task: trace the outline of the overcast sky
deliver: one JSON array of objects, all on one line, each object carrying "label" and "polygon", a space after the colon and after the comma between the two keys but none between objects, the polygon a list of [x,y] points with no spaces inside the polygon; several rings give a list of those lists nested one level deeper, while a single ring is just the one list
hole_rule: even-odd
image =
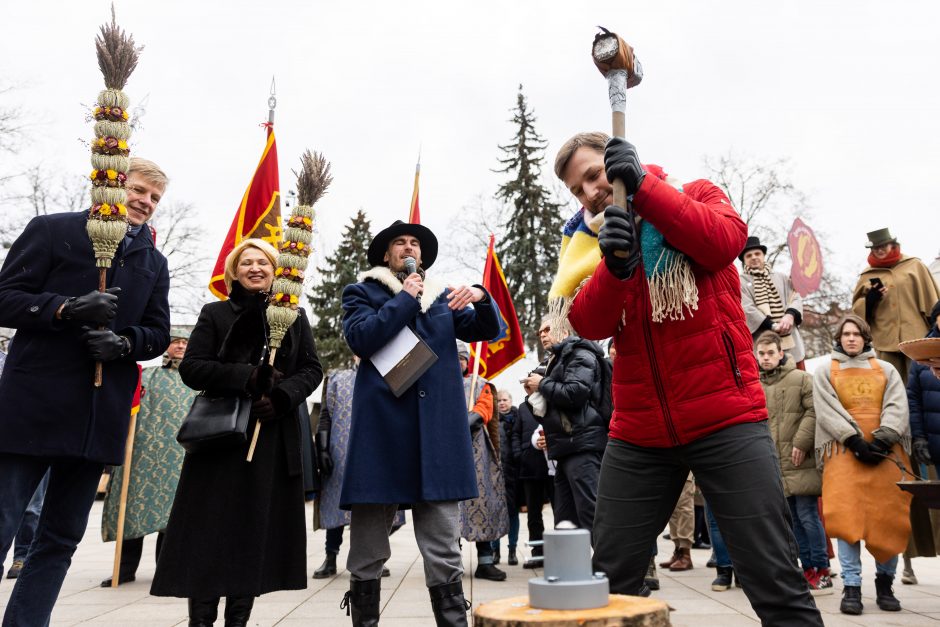
[{"label": "overcast sky", "polygon": [[[791,159],[791,178],[808,196],[812,213],[806,222],[825,235],[837,258],[826,260],[851,276],[865,264],[865,232],[889,225],[907,252],[931,263],[939,251],[935,184],[940,170],[940,56],[936,51],[940,2],[792,1],[539,2],[518,0],[458,2],[186,1],[136,2],[116,1],[118,20],[146,48],[126,90],[134,103],[149,98],[142,129],[132,137],[132,152],[160,162],[172,179],[166,199],[191,201],[202,214],[212,249],[222,240],[261,152],[271,75],[277,75],[277,131],[283,192],[294,184],[290,172],[306,147],[323,152],[333,165],[334,183],[317,208],[321,238],[329,250],[355,210],[364,208],[377,229],[407,216],[417,151],[422,146],[422,219],[445,240],[454,215],[481,195],[491,195],[504,176],[494,173],[499,145],[513,136],[509,116],[520,82],[536,114],[538,129],[548,142],[549,163],[562,142],[577,131],[610,129],[606,84],[591,62],[589,49],[598,23],[617,31],[633,44],[645,68],[645,81],[628,95],[627,129],[643,160],[658,163],[683,180],[704,175],[703,156],[734,152],[760,160]],[[92,45],[98,25],[110,19],[109,0],[4,2],[0,36],[1,79],[20,86],[0,104],[22,104],[34,122],[17,164],[44,162],[70,173],[89,170],[86,141],[94,134],[85,116],[102,84]]]}]

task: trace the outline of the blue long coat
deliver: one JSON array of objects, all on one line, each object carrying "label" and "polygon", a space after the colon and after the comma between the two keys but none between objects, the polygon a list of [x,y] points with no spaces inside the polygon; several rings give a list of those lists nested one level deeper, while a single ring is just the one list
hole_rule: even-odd
[{"label": "blue long coat", "polygon": [[110,327],[116,332],[129,337],[134,350],[125,358],[103,364],[103,387],[93,388],[94,364],[80,339],[82,323],[55,321],[55,313],[67,297],[83,295],[98,288],[98,273],[86,227],[87,213],[79,212],[34,217],[13,244],[0,271],[0,325],[17,329],[0,383],[0,452],[35,456],[79,458],[111,465],[122,465],[132,399],[138,377],[136,362],[159,357],[169,344],[168,270],[166,258],[156,249],[146,226],[132,241],[125,251],[123,242],[107,275],[107,287],[122,287],[117,314]]},{"label": "blue long coat", "polygon": [[[342,509],[360,503],[405,505],[428,501],[456,501],[477,497],[477,491],[463,380],[456,354],[455,337],[467,342],[484,341],[494,338],[499,332],[499,310],[489,295],[481,302],[457,311],[448,309],[446,288],[431,279],[425,279],[425,292],[420,302],[401,290],[401,284],[387,268],[377,267],[362,275],[362,282],[346,286],[343,293],[344,335],[352,351],[363,359],[357,375],[353,397],[352,420],[346,470],[340,500]],[[439,360],[399,398],[395,398],[369,358],[407,325],[427,343]]]},{"label": "blue long coat", "polygon": [[[910,412],[911,437],[922,437],[928,440],[930,454],[935,463],[940,463],[940,380],[931,371],[928,367],[915,362],[911,368],[907,385],[907,390]],[[926,337],[939,337],[940,333],[934,328]]]}]

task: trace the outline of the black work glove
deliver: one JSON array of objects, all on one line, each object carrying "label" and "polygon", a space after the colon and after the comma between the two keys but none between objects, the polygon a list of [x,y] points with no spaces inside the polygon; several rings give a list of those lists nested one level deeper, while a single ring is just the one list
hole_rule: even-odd
[{"label": "black work glove", "polygon": [[844,443],[852,452],[858,460],[866,464],[872,465],[876,465],[881,462],[883,458],[876,454],[871,447],[872,446],[859,435],[853,435],[846,439]]},{"label": "black work glove", "polygon": [[262,396],[253,401],[250,412],[251,416],[262,422],[274,419],[277,415],[274,406],[271,401],[267,396]]},{"label": "black work glove", "polygon": [[328,477],[332,475],[334,468],[334,463],[329,448],[330,430],[323,429],[316,433],[315,440],[318,458],[318,465],[320,472],[323,477]]},{"label": "black work glove", "polygon": [[88,327],[83,327],[84,332],[81,337],[86,346],[90,357],[96,361],[106,362],[113,361],[130,353],[130,344],[128,339],[119,335],[108,329],[102,330],[93,329]]},{"label": "black work glove", "polygon": [[933,463],[929,450],[929,447],[927,439],[918,437],[913,439],[912,446],[912,455],[916,463],[929,465]]},{"label": "black work glove", "polygon": [[258,397],[267,394],[272,390],[274,384],[273,379],[275,371],[273,367],[265,363],[254,368],[250,374],[246,386],[246,390],[251,396]]},{"label": "black work glove", "polygon": [[[636,229],[635,222],[630,214],[622,208],[617,206],[608,206],[604,213],[605,219],[598,235],[598,243],[606,265],[613,275],[622,280],[630,277],[640,260],[639,250],[634,248],[636,241]],[[625,257],[619,256],[617,252],[628,253]]]},{"label": "black work glove", "polygon": [[60,314],[61,320],[72,320],[95,323],[101,325],[105,325],[115,317],[118,309],[118,301],[121,291],[121,287],[112,287],[103,292],[94,291],[82,296],[69,298],[65,301]]},{"label": "black work glove", "polygon": [[624,183],[627,193],[631,195],[636,193],[639,188],[646,173],[640,161],[635,147],[624,138],[613,137],[607,143],[604,162],[608,181],[613,183],[615,179],[619,179]]},{"label": "black work glove", "polygon": [[889,455],[893,445],[885,441],[876,437],[870,444],[870,448],[873,452],[878,453],[882,455]]}]

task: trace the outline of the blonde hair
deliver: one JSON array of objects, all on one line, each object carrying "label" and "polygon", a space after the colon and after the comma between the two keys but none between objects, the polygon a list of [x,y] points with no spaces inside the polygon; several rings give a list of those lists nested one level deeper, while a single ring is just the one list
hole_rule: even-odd
[{"label": "blonde hair", "polygon": [[249,238],[238,243],[226,257],[224,264],[224,275],[223,280],[229,293],[231,292],[232,284],[236,279],[236,271],[241,255],[246,249],[251,248],[257,249],[265,255],[275,268],[278,254],[276,249],[268,242],[258,238]]},{"label": "blonde hair", "polygon": [[567,140],[558,152],[555,159],[554,168],[554,173],[558,178],[563,180],[563,173],[574,153],[581,147],[585,147],[600,153],[604,154],[606,149],[606,145],[610,138],[606,133],[600,132],[585,132],[576,135]]},{"label": "blonde hair", "polygon": [[138,157],[131,157],[128,174],[137,173],[150,182],[159,185],[165,189],[169,182],[167,175],[163,172],[157,164],[152,161]]}]

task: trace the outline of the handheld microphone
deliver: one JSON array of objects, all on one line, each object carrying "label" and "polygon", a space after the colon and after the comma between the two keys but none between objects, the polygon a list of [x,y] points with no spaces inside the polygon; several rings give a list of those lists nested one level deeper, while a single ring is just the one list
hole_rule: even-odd
[{"label": "handheld microphone", "polygon": [[406,273],[409,275],[413,274],[417,272],[417,267],[415,258],[410,257],[405,257],[403,261],[404,261]]}]

